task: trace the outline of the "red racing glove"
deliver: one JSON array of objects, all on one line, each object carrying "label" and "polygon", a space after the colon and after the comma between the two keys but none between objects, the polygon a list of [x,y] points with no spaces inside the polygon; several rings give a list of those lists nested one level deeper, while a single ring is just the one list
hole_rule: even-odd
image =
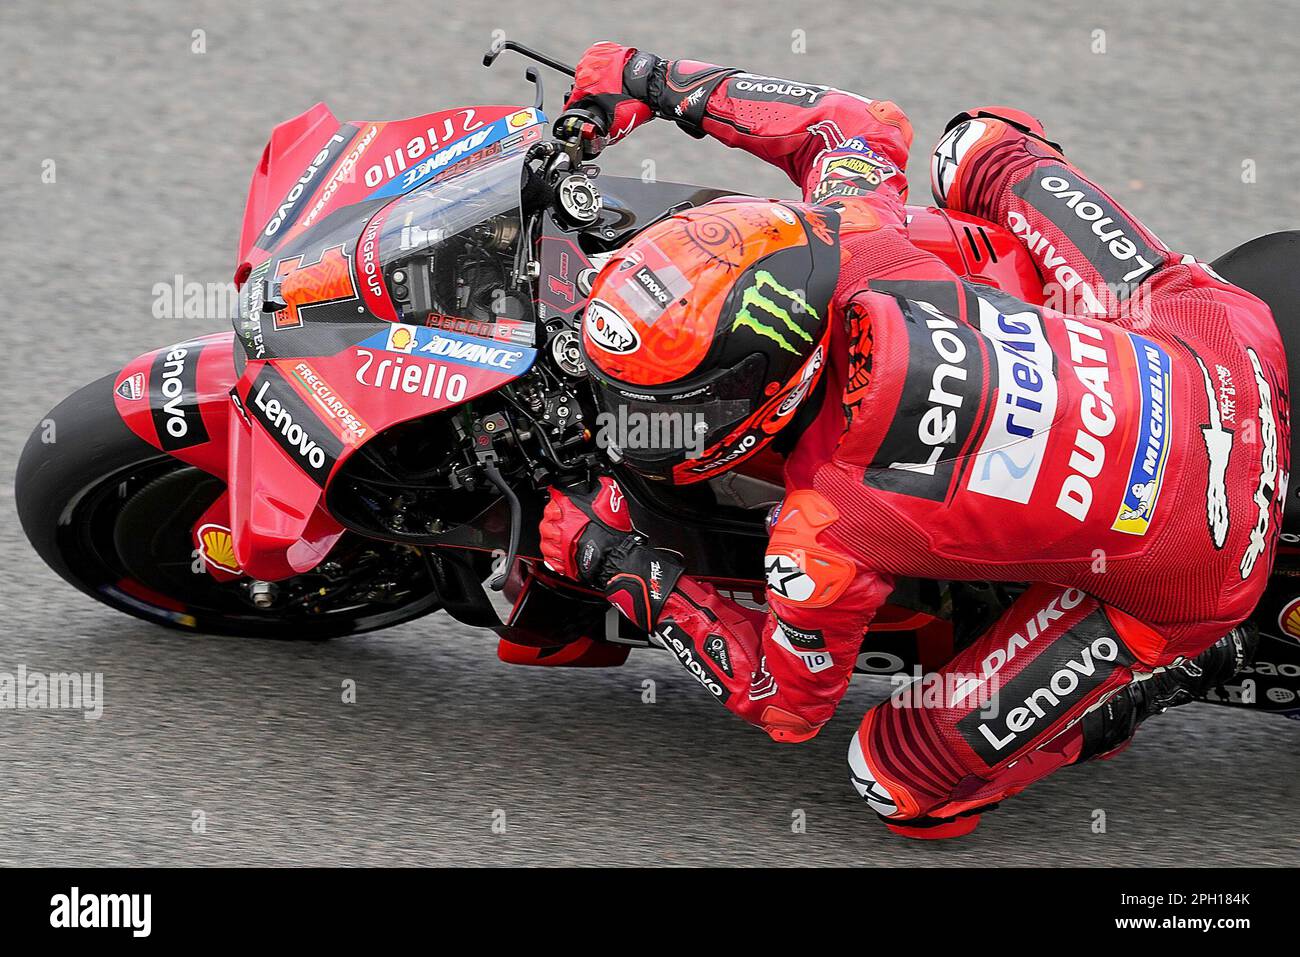
[{"label": "red racing glove", "polygon": [[629,619],[648,632],[652,632],[660,614],[684,568],[676,554],[649,546],[643,536],[634,531],[622,490],[612,478],[602,477],[594,487],[563,490],[552,488],[540,527],[542,557],[549,568],[564,576],[603,590],[607,598]]},{"label": "red racing glove", "polygon": [[[591,46],[583,55],[577,67],[574,86],[565,104],[566,108],[585,108],[604,115],[607,121],[606,143],[611,144],[620,140],[633,130],[655,116],[651,107],[631,94],[625,82],[625,73],[630,74],[640,69],[648,72],[658,60],[652,56],[637,57],[637,50],[607,41],[602,41]],[[644,75],[637,77],[628,76],[635,83],[639,78],[644,89]]]}]

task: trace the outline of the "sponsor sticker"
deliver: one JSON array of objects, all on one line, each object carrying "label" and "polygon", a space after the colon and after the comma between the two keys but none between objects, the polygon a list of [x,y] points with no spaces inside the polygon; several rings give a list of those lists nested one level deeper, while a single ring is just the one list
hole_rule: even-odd
[{"label": "sponsor sticker", "polygon": [[392,323],[387,330],[369,337],[358,344],[359,348],[395,352],[428,359],[438,359],[465,366],[471,366],[514,375],[522,374],[530,367],[536,355],[536,350],[494,340],[488,340],[444,330],[398,323]]},{"label": "sponsor sticker", "polygon": [[290,188],[282,200],[274,209],[255,246],[260,249],[270,249],[279,235],[293,225],[304,209],[306,197],[314,190],[319,176],[331,166],[356,135],[357,127],[345,124],[329,138],[325,144],[314,156],[298,179]]},{"label": "sponsor sticker", "polygon": [[1126,488],[1112,529],[1129,534],[1145,535],[1149,527],[1163,481],[1171,443],[1170,434],[1172,385],[1170,357],[1158,344],[1130,332],[1128,338],[1135,354],[1140,392],[1139,435],[1128,474]]},{"label": "sponsor sticker", "polygon": [[131,401],[137,400],[143,397],[145,393],[145,378],[143,373],[135,373],[122,379],[117,385],[115,391],[117,395],[126,400]]},{"label": "sponsor sticker", "polygon": [[977,291],[979,329],[991,342],[998,369],[998,389],[990,423],[981,442],[967,486],[972,492],[1025,504],[1032,495],[1045,454],[1057,406],[1057,383],[1053,353],[1047,341],[1040,315],[1030,308],[1006,314]]},{"label": "sponsor sticker", "polygon": [[585,311],[584,320],[584,329],[589,341],[597,347],[607,352],[622,355],[637,351],[641,345],[640,336],[630,322],[608,304],[600,300],[592,300]]},{"label": "sponsor sticker", "polygon": [[867,486],[935,501],[945,501],[954,479],[958,457],[976,424],[977,416],[984,398],[987,367],[990,389],[997,385],[998,364],[983,357],[990,341],[957,317],[961,314],[957,296],[961,288],[946,282],[900,282],[880,285],[880,290],[894,295],[904,316],[908,342],[907,366],[901,402],[870,467],[865,472],[863,482]]},{"label": "sponsor sticker", "polygon": [[227,573],[236,575],[243,574],[235,555],[232,531],[228,526],[212,523],[201,525],[197,531],[198,548],[201,556],[206,563],[214,568]]},{"label": "sponsor sticker", "polygon": [[277,443],[322,489],[343,448],[343,441],[330,430],[302,396],[270,365],[262,369],[250,390],[248,407],[251,415],[256,418]]},{"label": "sponsor sticker", "polygon": [[209,437],[200,413],[196,388],[197,367],[205,346],[193,343],[182,343],[159,352],[152,363],[149,380],[150,402],[153,420],[160,445],[165,451],[178,451],[207,442]]},{"label": "sponsor sticker", "polygon": [[1283,606],[1278,615],[1278,625],[1281,632],[1293,638],[1300,639],[1300,596],[1290,600]]},{"label": "sponsor sticker", "polygon": [[966,742],[987,765],[992,767],[1039,738],[1106,682],[1116,671],[1133,665],[1136,659],[1113,631],[1103,611],[1096,610],[1038,652],[1036,657],[998,689],[998,713],[990,715],[985,708],[973,710],[957,721],[957,728]]}]

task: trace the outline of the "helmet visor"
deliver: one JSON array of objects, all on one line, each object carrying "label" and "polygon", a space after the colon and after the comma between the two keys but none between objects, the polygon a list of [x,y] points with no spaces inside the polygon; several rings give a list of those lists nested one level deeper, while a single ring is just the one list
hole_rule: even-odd
[{"label": "helmet visor", "polygon": [[686,393],[671,389],[635,391],[595,378],[596,394],[602,414],[598,424],[597,442],[635,470],[650,475],[669,477],[674,466],[702,455],[747,421],[764,402],[763,383],[766,360],[756,353],[733,368],[723,370],[709,382]]}]

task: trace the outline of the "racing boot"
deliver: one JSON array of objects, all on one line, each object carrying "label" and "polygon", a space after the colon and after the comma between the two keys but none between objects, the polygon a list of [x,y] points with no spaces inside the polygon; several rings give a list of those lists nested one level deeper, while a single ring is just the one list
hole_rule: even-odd
[{"label": "racing boot", "polygon": [[1253,659],[1259,641],[1258,630],[1252,622],[1244,622],[1195,657],[1150,674],[1135,673],[1135,679],[1099,707],[1085,715],[1082,722],[1083,744],[1075,764],[1094,758],[1109,758],[1119,753],[1129,744],[1138,726],[1149,717],[1201,698],[1210,690],[1222,686]]}]

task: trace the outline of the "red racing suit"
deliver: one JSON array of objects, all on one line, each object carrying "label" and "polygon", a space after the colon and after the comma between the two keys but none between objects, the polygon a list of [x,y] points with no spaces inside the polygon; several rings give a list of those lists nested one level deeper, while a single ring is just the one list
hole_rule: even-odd
[{"label": "red racing suit", "polygon": [[938,707],[885,702],[868,713],[849,751],[854,783],[873,808],[892,819],[952,816],[1014,793],[1085,752],[1081,719],[1125,685],[1202,651],[1250,614],[1270,574],[1288,475],[1289,419],[1285,356],[1269,308],[1195,260],[1172,251],[1069,162],[1029,116],[1010,109],[978,111],[955,120],[932,156],[932,185],[938,203],[1007,226],[1028,246],[1045,282],[1047,309],[958,278],[940,260],[909,243],[903,204],[911,128],[898,106],[832,89],[683,61],[668,61],[659,89],[635,90],[662,116],[775,164],[801,188],[805,200],[839,208],[842,251],[825,401],[786,461],[786,497],[774,514],[766,556],[768,612],[750,611],[684,574],[662,606],[656,635],[727,708],[781,740],[809,739],[830,718],[845,690],[869,625],[898,577],[1035,583],[994,626],[943,668],[947,693]]}]

